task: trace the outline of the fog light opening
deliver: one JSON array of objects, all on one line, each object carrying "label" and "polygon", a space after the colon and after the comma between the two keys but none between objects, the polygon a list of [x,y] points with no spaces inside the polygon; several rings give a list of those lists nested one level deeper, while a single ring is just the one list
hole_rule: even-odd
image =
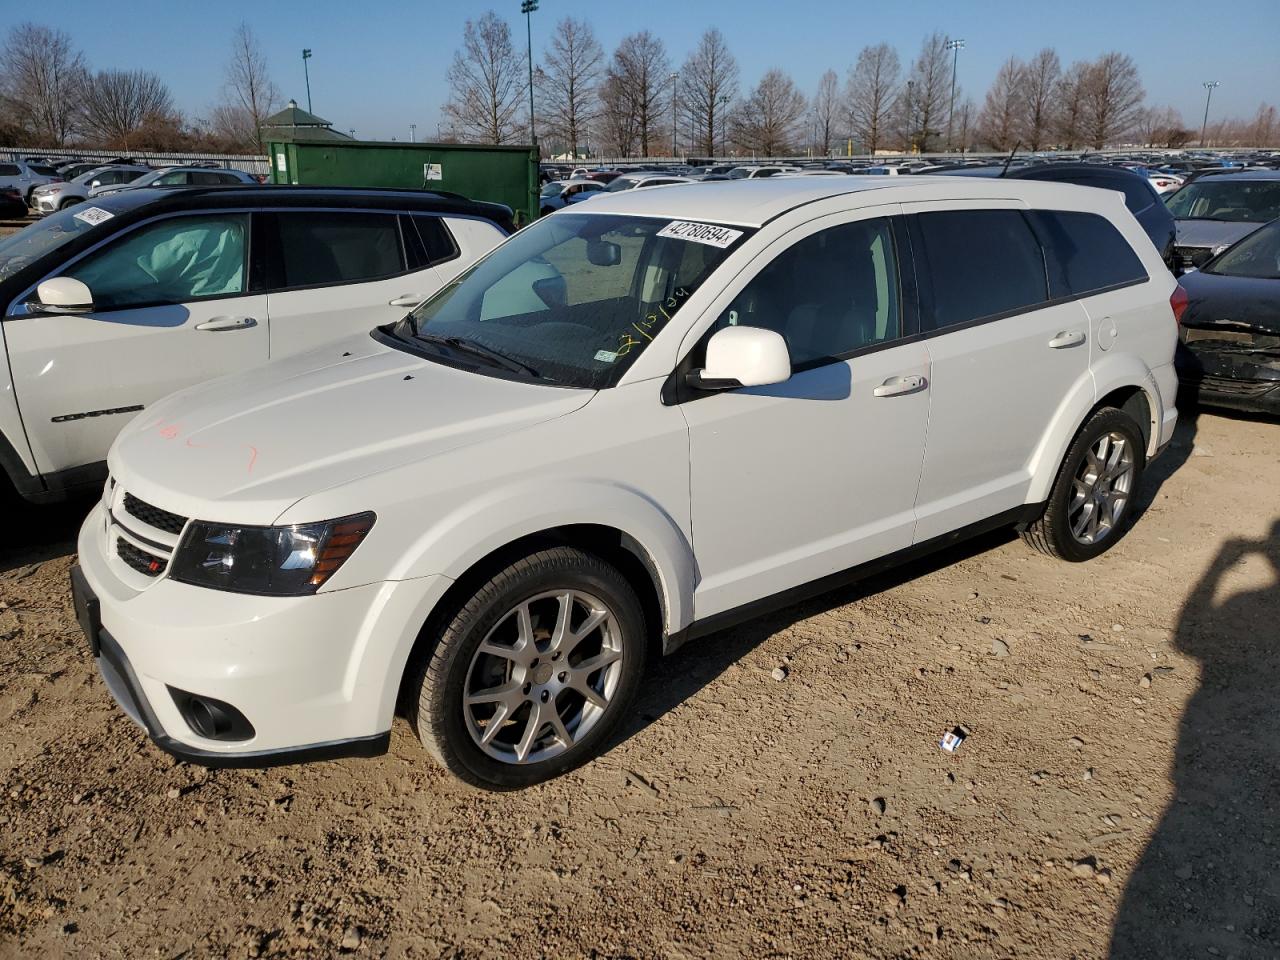
[{"label": "fog light opening", "polygon": [[169,687],[170,694],[183,719],[195,734],[206,739],[225,741],[239,741],[251,739],[255,732],[248,720],[239,710],[225,702]]}]

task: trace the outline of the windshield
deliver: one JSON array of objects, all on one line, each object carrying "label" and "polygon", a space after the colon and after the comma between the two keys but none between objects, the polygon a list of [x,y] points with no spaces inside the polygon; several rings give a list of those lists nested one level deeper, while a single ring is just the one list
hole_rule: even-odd
[{"label": "windshield", "polygon": [[1195,181],[1180,189],[1168,199],[1167,206],[1176,219],[1203,219],[1236,222],[1249,222],[1264,223],[1280,216],[1280,180],[1224,180]]},{"label": "windshield", "polygon": [[93,229],[96,222],[87,222],[78,215],[85,211],[83,205],[49,215],[0,241],[0,280],[7,278],[34,261]]},{"label": "windshield", "polygon": [[1256,231],[1240,241],[1202,269],[1206,273],[1251,278],[1280,279],[1280,219]]},{"label": "windshield", "polygon": [[597,390],[614,385],[688,298],[750,231],[734,228],[634,216],[560,213],[524,228],[395,326],[390,335],[451,362],[472,366],[481,353],[489,354],[487,366],[514,368],[528,377]]}]

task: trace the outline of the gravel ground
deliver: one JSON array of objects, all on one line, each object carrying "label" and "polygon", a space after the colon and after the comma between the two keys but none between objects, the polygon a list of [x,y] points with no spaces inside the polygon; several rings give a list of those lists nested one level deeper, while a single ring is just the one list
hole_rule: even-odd
[{"label": "gravel ground", "polygon": [[[54,510],[10,507],[0,575],[0,955],[103,957],[782,957],[1280,957],[1280,853],[1275,830],[1279,748],[1271,731],[1280,681],[1280,423],[1207,415],[1184,419],[1175,444],[1149,471],[1141,518],[1123,543],[1091,565],[1056,564],[1006,536],[989,537],[878,579],[698,642],[652,669],[633,722],[604,757],[561,780],[516,794],[491,795],[460,786],[434,767],[401,721],[386,757],[262,771],[203,771],[160,754],[109,700],[73,619],[65,585],[81,506]],[[954,754],[938,749],[941,734],[961,725],[969,735]]]}]

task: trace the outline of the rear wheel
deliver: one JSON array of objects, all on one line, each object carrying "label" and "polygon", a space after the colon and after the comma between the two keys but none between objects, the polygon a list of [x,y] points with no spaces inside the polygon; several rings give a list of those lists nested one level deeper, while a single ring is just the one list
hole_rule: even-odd
[{"label": "rear wheel", "polygon": [[1132,502],[1145,466],[1145,449],[1140,428],[1127,413],[1114,408],[1104,408],[1097,411],[1082,427],[1064,459],[1043,515],[1021,535],[1027,543],[1050,556],[1073,562],[1088,560],[1103,553],[1122,537],[1132,517]]},{"label": "rear wheel", "polygon": [[535,552],[500,571],[479,588],[440,631],[432,653],[416,680],[417,703],[412,720],[426,749],[455,775],[471,784],[491,789],[518,789],[559,775],[594,757],[628,711],[638,688],[644,664],[645,619],[635,591],[617,570],[599,558],[575,548],[557,547]]},{"label": "rear wheel", "polygon": [[77,199],[73,198],[69,198],[62,201],[59,205],[59,210],[64,210],[81,202]]}]

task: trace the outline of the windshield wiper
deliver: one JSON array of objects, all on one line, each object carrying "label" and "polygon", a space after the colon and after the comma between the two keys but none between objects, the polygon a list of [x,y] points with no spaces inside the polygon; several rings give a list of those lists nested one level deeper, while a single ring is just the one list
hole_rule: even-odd
[{"label": "windshield wiper", "polygon": [[435,344],[440,344],[457,351],[467,353],[484,359],[492,365],[542,380],[541,375],[531,367],[502,353],[470,339],[456,336],[442,336],[420,333],[416,339]]}]

